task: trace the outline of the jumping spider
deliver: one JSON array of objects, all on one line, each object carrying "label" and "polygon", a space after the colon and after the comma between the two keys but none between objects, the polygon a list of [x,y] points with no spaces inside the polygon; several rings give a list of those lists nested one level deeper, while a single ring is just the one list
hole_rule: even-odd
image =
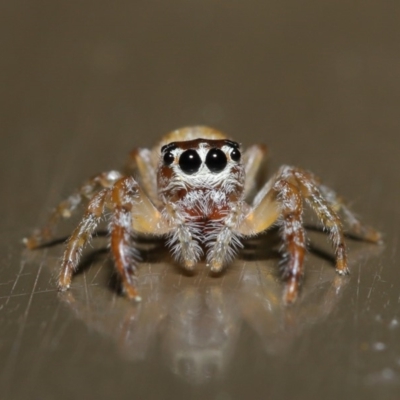
[{"label": "jumping spider", "polygon": [[216,130],[202,126],[182,128],[165,135],[153,149],[135,149],[130,156],[130,173],[126,175],[113,171],[100,174],[87,181],[77,192],[58,205],[51,215],[47,225],[23,241],[31,250],[53,237],[54,229],[59,218],[68,218],[81,202],[89,201],[83,218],[68,240],[62,262],[58,285],[62,292],[70,287],[72,276],[79,263],[83,249],[91,237],[106,209],[111,209],[110,234],[111,249],[124,291],[130,299],[140,300],[136,287],[134,274],[137,267],[137,251],[133,246],[135,235],[165,236],[173,254],[186,269],[193,269],[205,251],[207,266],[214,272],[218,272],[231,261],[244,238],[253,236],[266,230],[274,225],[279,225],[287,257],[284,269],[284,277],[287,283],[284,297],[285,303],[292,303],[297,297],[304,270],[304,260],[306,245],[306,236],[302,218],[304,199],[310,205],[327,231],[334,247],[337,272],[342,275],[348,274],[346,251],[341,220],[338,214],[342,213],[351,230],[364,240],[378,243],[381,238],[378,232],[360,223],[334,192],[320,183],[319,179],[309,172],[292,166],[283,166],[259,191],[251,205],[244,201],[255,185],[255,178],[267,149],[261,145],[254,145],[242,153],[240,145]]}]

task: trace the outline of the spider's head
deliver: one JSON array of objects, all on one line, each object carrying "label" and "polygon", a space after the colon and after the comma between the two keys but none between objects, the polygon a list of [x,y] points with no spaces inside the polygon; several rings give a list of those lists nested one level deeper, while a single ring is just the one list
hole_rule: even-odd
[{"label": "spider's head", "polygon": [[166,196],[169,200],[178,199],[187,193],[194,190],[201,190],[205,192],[214,190],[236,199],[240,197],[243,191],[244,181],[244,168],[241,162],[241,152],[240,145],[236,142],[226,139],[217,139],[213,140],[209,139],[198,138],[193,140],[171,142],[161,147],[161,154],[158,172],[158,183],[160,193]]}]

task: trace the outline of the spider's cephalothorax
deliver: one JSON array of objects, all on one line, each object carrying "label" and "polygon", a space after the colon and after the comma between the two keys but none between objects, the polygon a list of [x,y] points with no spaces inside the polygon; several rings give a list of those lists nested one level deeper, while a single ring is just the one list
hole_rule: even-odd
[{"label": "spider's cephalothorax", "polygon": [[193,216],[197,216],[200,220],[215,219],[212,215],[227,211],[230,203],[242,200],[244,190],[245,174],[244,167],[241,161],[241,154],[238,143],[227,140],[217,140],[197,139],[184,142],[173,142],[161,148],[161,155],[157,177],[159,197],[165,205],[169,202],[177,203]]},{"label": "spider's cephalothorax", "polygon": [[89,200],[86,213],[68,241],[63,259],[59,281],[60,290],[69,289],[72,275],[78,265],[84,245],[88,242],[106,208],[110,208],[112,217],[110,223],[111,247],[117,269],[121,277],[124,290],[128,297],[138,299],[134,275],[137,264],[132,236],[137,235],[166,236],[173,253],[183,266],[189,269],[193,268],[205,251],[207,264],[213,272],[220,271],[232,258],[242,239],[262,232],[277,224],[281,226],[282,239],[287,255],[284,276],[287,281],[285,300],[288,304],[296,299],[303,272],[306,237],[302,219],[304,200],[311,206],[330,235],[335,250],[337,271],[341,274],[348,274],[346,253],[340,212],[351,230],[365,240],[380,242],[380,234],[372,229],[361,224],[333,191],[320,183],[319,179],[309,172],[295,167],[283,166],[261,189],[250,204],[245,200],[254,187],[255,179],[265,152],[265,146],[255,145],[243,152],[240,145],[214,129],[200,126],[179,129],[168,134],[152,149],[137,149],[132,152],[128,167],[129,173],[125,175],[117,171],[111,171],[95,176],[55,209],[47,225],[24,242],[30,248],[34,248],[52,237],[56,222],[61,217],[67,217],[84,200]]}]

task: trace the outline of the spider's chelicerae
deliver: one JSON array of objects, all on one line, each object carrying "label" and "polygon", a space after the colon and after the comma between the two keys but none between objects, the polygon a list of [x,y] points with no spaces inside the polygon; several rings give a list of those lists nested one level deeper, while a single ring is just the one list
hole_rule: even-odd
[{"label": "spider's chelicerae", "polygon": [[68,218],[81,202],[88,201],[85,215],[67,242],[58,283],[60,291],[70,288],[72,276],[78,265],[84,247],[94,232],[106,209],[111,210],[110,227],[111,249],[124,291],[129,298],[140,300],[135,284],[135,273],[137,262],[134,240],[136,235],[166,236],[173,254],[186,269],[193,269],[204,253],[209,268],[214,272],[221,271],[233,258],[243,239],[265,231],[273,225],[279,225],[284,247],[287,254],[283,275],[287,283],[284,298],[288,304],[296,299],[304,270],[304,260],[306,245],[306,236],[303,224],[303,205],[304,199],[310,205],[327,231],[334,247],[337,273],[344,275],[348,273],[346,251],[340,213],[353,232],[363,239],[374,242],[380,242],[380,233],[360,223],[333,191],[325,186],[310,172],[291,166],[283,166],[261,189],[250,204],[245,201],[255,184],[255,178],[265,153],[265,146],[254,145],[243,152],[239,144],[218,131],[207,127],[187,127],[166,134],[153,149],[137,149],[132,152],[129,165],[131,170],[127,175],[114,171],[99,174],[88,181],[74,194],[60,204],[54,211],[45,227],[24,240],[28,248],[34,248],[52,238],[55,226],[60,217]]}]

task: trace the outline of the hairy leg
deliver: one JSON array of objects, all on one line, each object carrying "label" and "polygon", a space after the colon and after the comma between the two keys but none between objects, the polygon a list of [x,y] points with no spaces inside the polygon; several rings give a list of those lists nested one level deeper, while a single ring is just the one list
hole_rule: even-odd
[{"label": "hairy leg", "polygon": [[337,195],[335,191],[331,189],[324,185],[319,185],[319,189],[324,197],[331,205],[334,210],[339,213],[342,213],[344,217],[344,221],[349,225],[350,231],[359,237],[360,239],[376,243],[382,242],[381,234],[375,230],[373,228],[362,223],[355,215],[346,205],[343,199]]},{"label": "hairy leg", "polygon": [[65,219],[70,217],[72,214],[83,201],[90,200],[97,191],[103,188],[110,188],[115,182],[115,181],[121,178],[121,174],[117,171],[110,171],[95,176],[83,184],[76,192],[60,203],[51,213],[47,222],[42,229],[36,231],[28,238],[23,239],[24,244],[30,249],[33,249],[39,246],[45,242],[51,240],[54,236],[55,229],[57,224],[61,218]]},{"label": "hairy leg", "polygon": [[115,184],[112,190],[111,200],[113,207],[113,215],[111,225],[111,247],[117,269],[122,281],[123,290],[130,299],[140,300],[136,288],[136,280],[134,274],[137,268],[136,255],[131,244],[131,240],[133,233],[132,227],[133,223],[132,216],[132,208],[138,200],[138,186],[136,182],[132,177],[122,179]]},{"label": "hairy leg", "polygon": [[306,238],[302,220],[303,206],[303,201],[301,193],[297,187],[284,179],[280,179],[274,184],[274,189],[277,193],[277,199],[281,205],[282,221],[281,233],[283,238],[287,254],[284,267],[284,277],[287,281],[285,293],[285,299],[286,303],[291,303],[295,301],[298,295],[299,288],[304,272],[304,261],[306,246]]},{"label": "hairy leg", "polygon": [[157,235],[167,233],[169,228],[166,222],[162,220],[161,214],[141,190],[135,180],[131,177],[120,178],[111,188],[104,189],[92,197],[88,205],[87,210],[82,220],[69,239],[63,258],[59,283],[60,290],[65,290],[70,287],[72,275],[78,265],[83,250],[100,220],[106,206],[111,208],[113,212],[111,224],[111,247],[117,269],[122,279],[123,288],[129,298],[139,299],[136,291],[133,273],[136,268],[136,262],[134,256],[135,249],[131,246],[130,239],[133,232]]},{"label": "hairy leg", "polygon": [[113,215],[111,225],[111,247],[117,269],[122,280],[123,290],[130,299],[141,300],[136,289],[136,282],[134,274],[137,268],[137,265],[135,249],[132,245],[131,241],[135,233],[150,234],[157,236],[161,236],[169,232],[170,228],[167,222],[140,187],[133,177],[125,177],[117,181],[111,190],[111,195],[110,206],[113,211]]},{"label": "hairy leg", "polygon": [[59,289],[63,291],[70,287],[72,275],[76,269],[80,259],[84,247],[87,243],[100,220],[104,210],[106,198],[109,193],[109,189],[103,189],[90,200],[85,214],[82,220],[69,239],[64,254],[62,262],[58,285]]},{"label": "hairy leg", "polygon": [[284,299],[286,303],[291,303],[295,301],[297,297],[299,288],[304,272],[304,261],[306,245],[306,241],[302,218],[303,208],[303,201],[302,194],[297,183],[292,176],[288,176],[279,171],[271,180],[266,183],[255,198],[252,206],[246,216],[236,230],[238,232],[244,235],[249,236],[262,232],[277,223],[281,226],[281,235],[282,235],[286,252],[285,256],[284,277],[287,281]]},{"label": "hairy leg", "polygon": [[282,178],[297,185],[303,196],[317,215],[324,228],[328,230],[333,244],[336,258],[336,269],[339,274],[345,274],[349,273],[347,266],[347,261],[346,248],[341,220],[333,208],[329,201],[324,198],[318,187],[318,183],[312,174],[301,169],[289,166],[285,166],[281,168],[279,173]]},{"label": "hairy leg", "polygon": [[284,240],[288,251],[288,265],[286,271],[289,281],[285,299],[289,302],[295,300],[299,282],[303,273],[305,239],[304,230],[302,226],[302,198],[305,198],[315,212],[325,228],[329,231],[334,247],[336,258],[336,269],[339,274],[348,274],[346,250],[341,222],[330,201],[324,198],[319,189],[319,183],[312,174],[297,168],[285,166],[264,186],[256,197],[253,206],[237,229],[238,233],[250,236],[265,230],[278,221],[279,217],[282,216],[282,220]]}]

